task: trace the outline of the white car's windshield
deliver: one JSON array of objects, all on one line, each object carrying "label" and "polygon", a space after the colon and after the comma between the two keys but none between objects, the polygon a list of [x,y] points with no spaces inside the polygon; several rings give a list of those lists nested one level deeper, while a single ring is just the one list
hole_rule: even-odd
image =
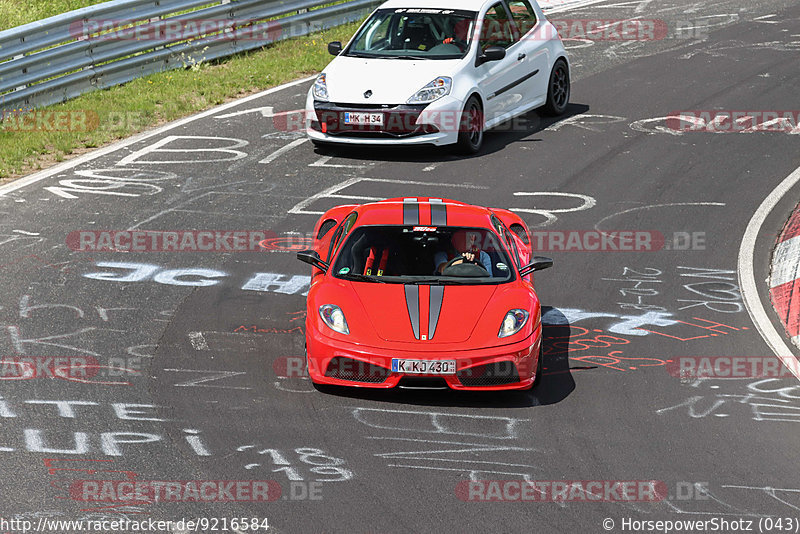
[{"label": "white car's windshield", "polygon": [[431,9],[385,9],[376,11],[360,30],[344,54],[348,56],[405,59],[458,59],[463,57],[469,49],[477,13],[471,11]]},{"label": "white car's windshield", "polygon": [[508,282],[515,279],[510,261],[495,233],[487,229],[458,227],[392,226],[363,226],[354,230],[343,245],[333,268],[336,277],[346,279],[368,282],[412,284],[495,284]]}]

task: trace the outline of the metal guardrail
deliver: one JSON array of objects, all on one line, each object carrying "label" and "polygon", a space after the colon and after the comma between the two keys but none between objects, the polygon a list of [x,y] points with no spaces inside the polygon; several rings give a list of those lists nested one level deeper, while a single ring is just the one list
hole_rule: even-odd
[{"label": "metal guardrail", "polygon": [[277,41],[360,20],[383,0],[351,0],[335,5],[321,0],[114,0],[52,17],[0,32],[0,111],[28,110],[64,101],[90,91],[115,86],[152,73],[180,68],[258,48]]}]

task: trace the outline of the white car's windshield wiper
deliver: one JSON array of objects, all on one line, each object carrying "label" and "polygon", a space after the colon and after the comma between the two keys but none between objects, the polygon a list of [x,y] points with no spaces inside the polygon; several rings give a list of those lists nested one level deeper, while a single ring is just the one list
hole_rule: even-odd
[{"label": "white car's windshield wiper", "polygon": [[355,51],[351,51],[346,54],[347,56],[363,58],[376,59],[387,59],[396,58],[396,56],[389,54],[381,54],[361,52]]}]

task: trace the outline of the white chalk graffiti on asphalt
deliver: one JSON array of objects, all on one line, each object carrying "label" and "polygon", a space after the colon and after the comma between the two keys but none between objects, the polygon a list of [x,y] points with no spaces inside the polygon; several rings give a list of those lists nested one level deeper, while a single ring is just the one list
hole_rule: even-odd
[{"label": "white chalk graffiti on asphalt", "polygon": [[[162,164],[179,164],[229,162],[238,160],[247,157],[247,153],[237,150],[250,144],[247,140],[235,138],[200,136],[177,136],[171,135],[130,154],[118,162],[116,166],[125,166],[132,163],[153,165]],[[199,154],[204,153],[216,154],[214,158],[178,159],[142,159],[149,154],[182,154],[184,157],[189,154]],[[173,143],[177,145],[183,140],[187,140],[195,142],[203,141],[211,145],[213,141],[220,141],[228,144],[221,144],[221,146],[209,146],[201,148],[184,147],[180,148],[162,148]],[[220,157],[219,154],[225,154],[225,157]]]},{"label": "white chalk graffiti on asphalt", "polygon": [[[724,120],[721,125],[715,123],[719,120],[727,119],[727,116],[716,117],[709,112],[708,117],[694,115],[690,112],[637,120],[628,123],[629,128],[635,131],[648,134],[665,134],[675,136],[681,136],[691,133],[703,133],[726,134],[732,131],[748,134],[772,131],[783,132],[790,135],[800,135],[800,126],[788,117],[778,117],[759,123],[751,116],[745,116],[735,119],[736,129],[734,129]],[[607,132],[614,124],[626,122],[631,120],[625,117],[608,115],[582,114],[564,119],[546,128],[545,131],[558,131],[566,127],[571,127],[595,133]],[[749,128],[745,128],[748,124],[753,125]]]},{"label": "white chalk graffiti on asphalt", "polygon": [[[676,405],[656,410],[657,414],[662,415],[675,410],[686,413],[690,417],[694,419],[701,419],[710,416],[723,418],[731,416],[730,409],[737,405],[749,407],[752,420],[756,421],[787,422],[800,423],[800,385],[789,385],[790,381],[774,378],[769,378],[752,382],[747,385],[745,391],[735,394],[731,394],[715,392],[707,395],[694,395]],[[708,381],[701,379],[695,382],[692,386],[698,388]]]},{"label": "white chalk graffiti on asphalt", "polygon": [[414,449],[374,453],[375,457],[394,460],[387,466],[404,469],[417,469],[468,473],[473,481],[489,475],[515,475],[533,481],[532,471],[539,470],[538,466],[515,462],[511,457],[508,462],[496,457],[498,453],[512,453],[517,457],[520,453],[533,452],[534,448],[518,446],[510,442],[519,438],[520,424],[530,420],[507,417],[467,415],[437,412],[366,408],[353,408],[351,413],[355,420],[386,435],[365,437],[386,445],[407,444]]},{"label": "white chalk graffiti on asphalt", "polygon": [[[683,289],[702,298],[682,299],[678,298],[675,302],[682,303],[679,311],[701,306],[709,310],[722,313],[739,313],[745,311],[738,284],[732,283],[737,280],[735,271],[719,269],[688,267],[678,266],[679,278],[690,278],[703,280],[682,284]],[[616,302],[624,310],[645,310],[666,312],[668,308],[650,303],[647,299],[652,299],[666,293],[663,289],[665,283],[663,270],[651,267],[642,267],[635,269],[624,267],[621,278],[601,278],[605,281],[624,283],[626,287],[617,290],[626,298],[635,300],[631,302]]]},{"label": "white chalk graffiti on asphalt", "polygon": [[516,192],[512,194],[516,197],[546,197],[569,198],[577,199],[582,202],[579,206],[570,208],[547,209],[537,208],[509,208],[512,212],[534,214],[544,217],[546,220],[536,225],[529,225],[535,228],[548,226],[554,223],[558,220],[557,214],[563,214],[588,210],[596,206],[596,199],[591,196],[573,193],[555,192]]},{"label": "white chalk graffiti on asphalt", "polygon": [[577,115],[561,120],[546,128],[545,131],[558,131],[565,127],[569,126],[584,130],[595,132],[604,132],[605,126],[626,121],[625,117],[607,115],[587,114]]},{"label": "white chalk graffiti on asphalt", "polygon": [[[30,452],[48,454],[81,455],[99,451],[106,456],[123,456],[125,451],[129,446],[160,442],[169,447],[174,441],[165,439],[163,435],[149,432],[114,431],[95,433],[76,431],[71,432],[72,438],[64,440],[64,432],[53,430],[53,423],[47,423],[47,430],[26,427],[22,432],[23,450]],[[161,407],[155,405],[130,403],[109,403],[112,412],[119,421],[162,423],[170,421],[157,416],[155,412]],[[30,405],[52,405],[58,418],[82,421],[88,419],[86,415],[89,406],[100,406],[99,402],[76,400],[56,400],[30,399],[20,403]],[[182,430],[184,439],[190,450],[197,456],[211,456],[212,454],[201,439],[199,430],[187,428]],[[24,415],[20,410],[20,406],[12,406],[9,401],[0,397],[0,418],[18,418]],[[0,446],[0,452],[16,452],[17,447]],[[47,437],[48,432],[58,435],[59,443]],[[3,436],[8,439],[12,436],[6,431]],[[78,406],[83,407],[80,411],[75,411]]]},{"label": "white chalk graffiti on asphalt", "polygon": [[20,244],[19,248],[25,248],[34,246],[45,241],[44,237],[31,237],[15,234],[0,234],[0,247],[11,243]]},{"label": "white chalk graffiti on asphalt", "polygon": [[[141,375],[137,368],[143,358],[152,358],[153,344],[139,342],[119,345],[121,334],[139,335],[140,330],[128,327],[135,317],[141,317],[141,325],[146,320],[159,321],[166,320],[174,314],[171,310],[153,310],[95,304],[84,308],[71,304],[35,301],[31,295],[25,294],[20,297],[16,306],[5,308],[4,314],[8,314],[0,324],[0,349],[16,356],[0,356],[0,367],[18,365],[17,373],[1,374],[0,380],[28,379],[44,376],[41,369],[31,369],[29,364],[17,364],[13,358],[34,353],[42,357],[55,351],[61,356],[67,351],[83,356],[92,356],[103,362],[85,366],[92,371],[91,375],[74,371],[82,364],[65,359],[64,365],[59,364],[48,371],[52,378],[87,384],[104,385],[132,385],[127,380],[103,381],[93,375],[128,377]],[[120,355],[102,355],[88,348],[96,345],[98,336],[103,334],[114,335],[114,352]],[[66,321],[76,324],[55,330],[53,325],[64,325]]]},{"label": "white chalk graffiti on asphalt", "polygon": [[[721,41],[705,46],[696,49],[681,56],[680,59],[688,60],[699,54],[705,54],[714,57],[725,57],[731,55],[729,51],[737,51],[745,48],[749,51],[760,50],[769,50],[783,52],[796,52],[800,51],[800,40],[789,41],[789,40],[772,41],[755,43],[736,40],[729,40],[727,41]],[[758,21],[764,23],[772,23],[765,21]]]},{"label": "white chalk graffiti on asphalt", "polygon": [[239,390],[249,390],[253,389],[252,387],[221,385],[208,385],[208,382],[217,381],[236,376],[247,375],[247,372],[237,371],[217,371],[205,370],[183,369],[163,369],[167,372],[188,373],[202,373],[203,376],[193,379],[173,384],[174,387],[194,387]]},{"label": "white chalk graffiti on asphalt", "polygon": [[169,172],[151,171],[142,171],[135,169],[99,169],[97,170],[79,170],[74,173],[82,178],[59,179],[58,186],[48,186],[43,189],[60,197],[70,199],[77,199],[79,194],[93,194],[131,197],[150,196],[163,192],[163,186],[150,182],[161,182],[175,179],[177,175]]},{"label": "white chalk graffiti on asphalt", "polygon": [[484,190],[490,187],[467,184],[454,184],[403,180],[356,177],[338,183],[298,203],[287,212],[291,214],[323,215],[325,211],[312,211],[307,208],[316,202],[325,199],[332,199],[338,204],[342,204],[341,200],[361,202],[373,202],[383,200],[388,197],[380,197],[346,194],[344,190],[361,183],[396,184],[405,188],[410,185],[423,186]]},{"label": "white chalk graffiti on asphalt", "polygon": [[680,302],[692,303],[679,309],[681,310],[701,306],[711,310],[723,313],[739,313],[745,310],[739,286],[733,282],[737,280],[737,271],[715,269],[684,267],[678,267],[681,277],[711,279],[708,281],[694,282],[683,285],[685,289],[701,297],[706,300],[700,300],[676,299]]},{"label": "white chalk graffiti on asphalt", "polygon": [[580,309],[560,308],[553,308],[542,314],[542,323],[551,326],[566,326],[586,319],[599,318],[608,318],[621,319],[605,329],[616,334],[639,336],[645,336],[649,333],[641,328],[647,326],[656,326],[663,327],[675,325],[679,322],[671,318],[671,313],[656,311],[649,311],[640,315],[621,315],[612,313],[596,312],[588,312]]},{"label": "white chalk graffiti on asphalt", "polygon": [[140,282],[152,279],[158,283],[167,285],[204,287],[214,285],[219,282],[213,278],[227,277],[227,273],[209,269],[182,269],[162,270],[160,266],[148,264],[120,262],[98,262],[96,267],[100,267],[129,270],[129,273],[106,272],[86,273],[84,277],[97,280],[115,281],[125,283]]},{"label": "white chalk graffiti on asphalt", "polygon": [[351,411],[354,418],[361,423],[376,429],[399,430],[438,434],[449,434],[453,435],[499,439],[516,439],[518,435],[518,424],[530,420],[506,417],[463,415],[441,412],[377,409],[379,408],[356,408]]},{"label": "white chalk graffiti on asphalt", "polygon": [[[228,273],[217,270],[201,268],[163,269],[160,265],[128,262],[98,262],[94,265],[100,268],[111,269],[117,269],[128,272],[105,271],[88,273],[82,275],[89,279],[122,283],[135,283],[152,281],[161,284],[175,286],[206,287],[214,286],[220,283],[219,279],[230,277]],[[311,276],[302,275],[287,275],[279,273],[253,273],[240,289],[246,291],[269,292],[292,295],[299,293],[305,296],[310,286]]]},{"label": "white chalk graffiti on asphalt", "polygon": [[[256,454],[268,456],[273,467],[271,471],[275,473],[284,472],[290,482],[297,482],[305,480],[301,469],[308,469],[312,474],[334,477],[332,478],[316,478],[314,482],[338,482],[353,479],[353,471],[343,466],[347,462],[343,459],[331,456],[321,449],[308,447],[294,448],[294,455],[289,454],[277,449],[262,449]],[[242,453],[255,452],[256,445],[241,445],[235,451]],[[245,470],[250,470],[262,467],[262,463],[249,463],[244,466]],[[296,455],[300,463],[296,468],[289,457]]]}]

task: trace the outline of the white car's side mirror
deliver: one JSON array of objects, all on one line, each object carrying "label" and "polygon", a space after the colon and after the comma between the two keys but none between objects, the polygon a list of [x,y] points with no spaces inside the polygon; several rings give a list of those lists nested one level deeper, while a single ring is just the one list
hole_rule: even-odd
[{"label": "white car's side mirror", "polygon": [[505,58],[506,54],[505,48],[498,46],[490,46],[485,49],[478,57],[478,66],[486,62],[499,61]]}]

